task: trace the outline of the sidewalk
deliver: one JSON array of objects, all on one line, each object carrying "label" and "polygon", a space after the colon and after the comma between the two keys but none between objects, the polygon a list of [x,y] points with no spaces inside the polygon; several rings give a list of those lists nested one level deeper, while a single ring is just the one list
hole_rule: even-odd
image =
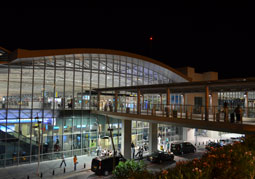
[{"label": "sidewalk", "polygon": [[[73,158],[66,158],[66,162],[65,173],[64,172],[64,165],[63,163],[62,168],[59,167],[62,160],[61,159],[49,161],[45,161],[40,163],[40,173],[42,173],[44,179],[45,178],[53,178],[51,177],[58,176],[63,176],[71,173],[83,171],[87,170],[91,168],[91,160],[96,156],[87,156],[83,155],[85,156],[77,156],[78,160],[77,169],[78,170],[74,171]],[[33,163],[31,164],[26,164],[18,166],[14,166],[0,169],[0,179],[27,179],[29,175],[29,179],[34,178],[41,178],[37,176],[37,169],[38,163]],[[84,163],[86,166],[85,170],[84,168]],[[53,176],[53,169],[55,175]]]}]

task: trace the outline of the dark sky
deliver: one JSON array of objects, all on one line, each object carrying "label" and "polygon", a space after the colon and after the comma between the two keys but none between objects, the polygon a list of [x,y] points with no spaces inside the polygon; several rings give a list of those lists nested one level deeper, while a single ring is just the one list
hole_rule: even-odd
[{"label": "dark sky", "polygon": [[[247,3],[226,5],[217,3],[222,1],[215,1],[214,3],[208,4],[182,4],[179,9],[174,7],[168,8],[61,8],[29,8],[25,9],[5,8],[0,8],[1,25],[0,26],[0,46],[12,50],[19,48],[30,49],[48,49],[71,48],[100,48],[113,49],[131,52],[151,57],[175,68],[186,66],[190,66],[195,68],[197,72],[214,71],[219,71],[219,78],[255,77],[255,66],[251,64],[255,60],[254,55],[254,17],[253,10],[247,7],[251,6]],[[154,41],[149,41],[149,36],[153,36]]]}]

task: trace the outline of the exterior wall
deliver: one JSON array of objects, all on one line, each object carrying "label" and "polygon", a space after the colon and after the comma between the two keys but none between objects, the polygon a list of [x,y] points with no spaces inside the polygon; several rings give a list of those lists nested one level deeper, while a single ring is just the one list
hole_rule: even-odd
[{"label": "exterior wall", "polygon": [[[196,81],[205,81],[218,80],[218,72],[210,72],[200,73],[196,73],[194,68],[190,67],[179,68],[178,70],[185,75],[187,75],[187,77],[191,78],[191,80],[195,82]],[[189,94],[185,94],[186,104],[189,105],[194,105],[194,98],[197,97],[202,97],[203,99],[203,106],[205,103],[204,93],[187,93]],[[212,106],[218,105],[218,97],[217,93],[212,93]],[[210,89],[209,90],[210,92]]]},{"label": "exterior wall", "polygon": [[214,80],[218,80],[218,72],[208,72],[200,73],[196,73],[194,68],[190,67],[184,67],[182,68],[176,69],[185,75],[189,78],[191,78],[192,81],[203,81]]}]

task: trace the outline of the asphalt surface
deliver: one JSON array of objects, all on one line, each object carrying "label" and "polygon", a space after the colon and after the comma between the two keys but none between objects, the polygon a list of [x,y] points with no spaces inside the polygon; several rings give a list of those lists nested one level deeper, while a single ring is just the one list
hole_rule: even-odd
[{"label": "asphalt surface", "polygon": [[[160,171],[164,169],[172,168],[176,166],[176,162],[183,161],[192,160],[195,158],[199,158],[205,153],[205,149],[203,148],[199,149],[196,149],[198,150],[194,153],[185,154],[182,156],[176,156],[174,157],[174,161],[170,162],[164,162],[161,164],[156,163],[152,163],[146,160],[146,159],[147,158],[143,159],[146,165],[147,165],[147,169],[152,172],[156,172]],[[98,176],[94,174],[95,173],[90,170],[83,170],[85,171],[81,171],[68,174],[67,174],[63,176],[52,177],[55,179],[55,178],[58,179],[62,178],[67,179],[83,179],[87,178],[92,179],[108,179],[112,177],[112,175],[106,176]]]}]

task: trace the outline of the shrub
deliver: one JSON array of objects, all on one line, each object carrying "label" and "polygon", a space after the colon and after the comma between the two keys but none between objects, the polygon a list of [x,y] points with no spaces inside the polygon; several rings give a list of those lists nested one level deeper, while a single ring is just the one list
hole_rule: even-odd
[{"label": "shrub", "polygon": [[119,162],[119,163],[116,167],[113,172],[113,177],[117,179],[122,179],[131,177],[133,175],[139,175],[141,173],[145,172],[146,167],[143,161],[136,162],[133,160],[128,160],[125,162]]}]

